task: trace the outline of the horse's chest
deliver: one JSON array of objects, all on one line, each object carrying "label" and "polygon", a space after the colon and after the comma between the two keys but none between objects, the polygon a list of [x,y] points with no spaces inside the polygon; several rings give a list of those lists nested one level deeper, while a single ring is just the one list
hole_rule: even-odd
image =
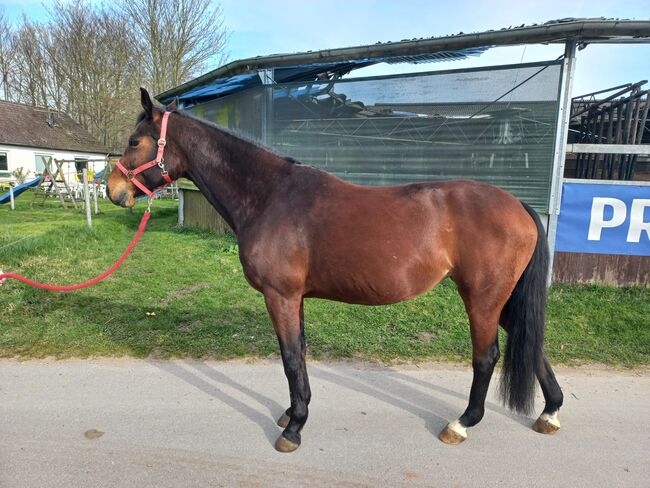
[{"label": "horse's chest", "polygon": [[261,239],[252,244],[240,246],[240,259],[246,279],[254,288],[261,291],[269,285],[277,290],[295,291],[304,285],[307,272],[307,254],[288,240],[266,240]]},{"label": "horse's chest", "polygon": [[240,260],[245,278],[251,286],[261,292],[264,284],[265,266],[263,265],[264,261],[260,259],[259,255],[251,255],[240,250]]}]

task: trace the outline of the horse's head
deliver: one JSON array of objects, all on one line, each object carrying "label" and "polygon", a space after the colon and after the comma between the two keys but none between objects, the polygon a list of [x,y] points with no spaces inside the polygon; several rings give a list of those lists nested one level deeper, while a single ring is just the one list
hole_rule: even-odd
[{"label": "horse's head", "polygon": [[[159,140],[162,136],[161,132],[164,111],[174,111],[177,105],[173,103],[165,108],[155,107],[147,91],[141,87],[141,100],[143,111],[140,115],[134,131],[129,137],[128,146],[118,164],[112,171],[107,182],[107,190],[108,196],[113,203],[125,207],[132,207],[135,202],[135,198],[146,193],[142,186],[149,192],[166,184],[170,181],[178,178],[184,173],[181,161],[174,149],[162,141],[164,150],[160,164],[156,160],[159,155]],[[143,166],[148,162],[152,163],[149,167]]]}]

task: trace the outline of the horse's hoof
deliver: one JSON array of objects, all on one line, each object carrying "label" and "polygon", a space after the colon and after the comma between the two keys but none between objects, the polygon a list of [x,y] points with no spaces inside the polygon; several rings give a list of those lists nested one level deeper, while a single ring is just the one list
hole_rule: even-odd
[{"label": "horse's hoof", "polygon": [[299,443],[295,443],[286,438],[284,435],[280,435],[276,441],[275,445],[275,449],[279,452],[286,453],[295,451],[300,445]]},{"label": "horse's hoof", "polygon": [[283,429],[287,428],[288,424],[289,424],[290,418],[286,413],[283,413],[281,417],[277,420],[277,425]]},{"label": "horse's hoof", "polygon": [[543,434],[553,434],[557,432],[560,428],[560,423],[557,417],[557,413],[550,415],[546,413],[542,413],[532,427],[534,431]]},{"label": "horse's hoof", "polygon": [[444,443],[452,445],[456,445],[461,443],[466,440],[467,436],[466,428],[465,428],[456,420],[445,427],[438,436],[440,440]]}]

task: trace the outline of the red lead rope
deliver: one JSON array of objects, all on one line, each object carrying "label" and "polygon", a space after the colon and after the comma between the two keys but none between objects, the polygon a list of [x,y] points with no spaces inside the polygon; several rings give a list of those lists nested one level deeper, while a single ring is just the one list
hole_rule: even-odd
[{"label": "red lead rope", "polygon": [[[4,273],[0,269],[0,285],[7,279],[15,279],[23,282],[31,286],[48,290],[63,292],[76,290],[88,287],[97,283],[109,276],[121,266],[136,245],[145,229],[150,216],[150,212],[148,207],[141,221],[135,236],[126,250],[114,265],[103,273],[89,281],[74,285],[58,286],[37,282],[23,276],[12,273]],[[162,117],[160,138],[158,140],[158,149],[155,159],[141,165],[133,170],[129,170],[118,160],[116,166],[129,180],[149,197],[149,208],[151,205],[151,200],[156,190],[150,190],[142,183],[136,179],[136,175],[146,170],[155,166],[159,166],[161,171],[162,176],[167,183],[163,187],[174,182],[165,169],[163,156],[166,143],[166,136],[168,120],[170,113],[166,111]]]},{"label": "red lead rope", "polygon": [[0,273],[0,285],[6,279],[15,279],[23,282],[31,286],[52,291],[64,292],[77,290],[91,286],[105,279],[118,269],[128,257],[138,242],[145,229],[150,216],[150,212],[148,209],[144,214],[140,223],[137,231],[133,239],[126,250],[118,260],[105,272],[90,280],[79,284],[59,286],[37,282],[23,276],[12,273]]}]

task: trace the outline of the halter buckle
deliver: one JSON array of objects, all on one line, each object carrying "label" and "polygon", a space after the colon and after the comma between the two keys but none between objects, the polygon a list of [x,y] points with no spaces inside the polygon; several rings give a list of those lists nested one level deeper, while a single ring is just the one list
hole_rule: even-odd
[{"label": "halter buckle", "polygon": [[165,138],[162,138],[158,139],[158,147],[160,148],[164,148],[166,145],[166,140]]}]

